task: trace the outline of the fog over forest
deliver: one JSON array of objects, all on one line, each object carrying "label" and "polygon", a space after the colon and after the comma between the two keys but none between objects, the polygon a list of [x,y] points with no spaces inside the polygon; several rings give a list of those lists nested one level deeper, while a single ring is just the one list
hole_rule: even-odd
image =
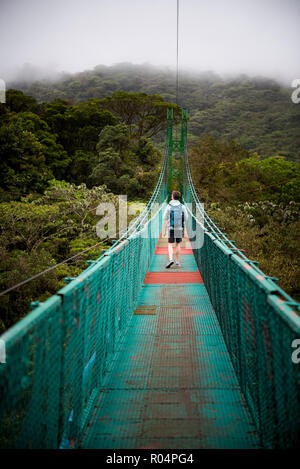
[{"label": "fog over forest", "polygon": [[[78,0],[0,0],[0,77],[8,81],[17,80],[58,79],[63,71],[71,73],[92,69],[98,64],[111,65],[123,62],[128,62],[174,68],[176,61],[176,0],[87,0],[83,3]],[[300,2],[295,0],[213,0],[209,2],[194,0],[181,0],[179,24],[179,62],[181,70],[196,72],[210,70],[222,75],[246,73],[251,76],[261,75],[275,78],[288,84],[300,76],[299,54],[298,47],[300,36],[299,20],[300,16]]]}]

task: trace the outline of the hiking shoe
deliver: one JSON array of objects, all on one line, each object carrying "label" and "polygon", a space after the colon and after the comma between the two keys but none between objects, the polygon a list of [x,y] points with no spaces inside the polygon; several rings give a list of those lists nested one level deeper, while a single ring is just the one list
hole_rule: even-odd
[{"label": "hiking shoe", "polygon": [[170,268],[174,263],[174,260],[170,259],[172,260],[169,260],[168,264],[164,267],[166,268]]}]

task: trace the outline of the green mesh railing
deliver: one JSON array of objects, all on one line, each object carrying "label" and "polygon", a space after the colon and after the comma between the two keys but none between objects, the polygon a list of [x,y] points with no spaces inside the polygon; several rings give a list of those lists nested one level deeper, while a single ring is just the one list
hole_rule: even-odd
[{"label": "green mesh railing", "polygon": [[[188,161],[186,124],[187,113],[184,117],[185,123],[184,168],[183,186],[184,200],[192,216],[188,229],[190,233],[195,258],[219,321],[229,353],[241,387],[253,416],[263,447],[268,448],[285,448],[300,446],[300,364],[292,362],[292,342],[300,337],[300,318],[297,311],[300,305],[290,297],[269,277],[262,272],[254,261],[250,261],[220,229],[207,214],[199,200],[193,185]],[[193,242],[192,233],[195,229],[196,225],[201,228],[203,240],[199,243]]]},{"label": "green mesh railing", "polygon": [[0,448],[38,448],[77,447],[80,442],[80,437],[97,391],[103,381],[112,361],[117,344],[124,332],[136,306],[138,296],[156,246],[162,226],[162,214],[167,196],[169,154],[172,131],[168,122],[165,156],[157,185],[149,202],[141,214],[134,220],[116,243],[80,275],[55,295],[40,305],[26,317],[1,336],[6,348],[6,363],[0,364]]}]

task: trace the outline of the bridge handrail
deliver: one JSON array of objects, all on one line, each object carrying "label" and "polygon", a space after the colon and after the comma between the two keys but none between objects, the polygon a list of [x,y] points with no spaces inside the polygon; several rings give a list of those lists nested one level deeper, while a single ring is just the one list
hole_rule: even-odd
[{"label": "bridge handrail", "polygon": [[[187,142],[185,133],[184,153],[184,181],[183,185],[184,201],[193,205],[190,214],[203,230],[204,240],[202,247],[193,249],[195,258],[219,321],[230,356],[242,390],[253,417],[263,448],[278,448],[300,447],[300,364],[292,359],[295,345],[300,338],[300,317],[297,312],[299,305],[270,278],[259,269],[254,261],[250,261],[221,230],[208,215],[200,202],[194,187],[188,161]],[[199,213],[200,220],[196,219]]]},{"label": "bridge handrail", "polygon": [[[279,285],[272,280],[272,278],[264,274],[262,270],[257,266],[258,262],[250,260],[241,250],[237,248],[234,241],[229,239],[221,230],[209,216],[203,207],[203,205],[200,201],[194,187],[189,168],[188,167],[189,175],[189,182],[193,196],[197,204],[197,209],[201,214],[205,222],[204,226],[206,230],[215,236],[219,241],[232,250],[232,253],[239,256],[251,265],[256,273],[264,277],[265,281],[266,281],[270,284],[270,288],[275,288],[282,297],[284,297],[286,302],[292,305],[297,309],[300,310],[300,303],[295,301],[292,297],[285,292]],[[194,219],[199,223],[200,223],[190,210],[189,211]]]},{"label": "bridge handrail", "polygon": [[77,447],[99,387],[105,385],[105,380],[118,346],[137,304],[138,296],[156,246],[162,226],[162,213],[167,195],[167,173],[170,147],[168,137],[163,161],[157,184],[147,205],[120,237],[116,243],[66,286],[40,305],[0,337],[6,348],[6,363],[0,363],[0,448],[42,448]]}]

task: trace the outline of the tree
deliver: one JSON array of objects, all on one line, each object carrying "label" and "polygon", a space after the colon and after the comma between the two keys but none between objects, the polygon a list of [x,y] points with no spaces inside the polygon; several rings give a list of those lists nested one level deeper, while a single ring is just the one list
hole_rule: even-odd
[{"label": "tree", "polygon": [[[99,239],[96,233],[96,224],[99,218],[96,214],[96,207],[102,202],[113,202],[117,208],[118,201],[117,197],[107,192],[105,186],[88,189],[84,184],[77,186],[60,181],[52,180],[43,196],[30,195],[19,201],[13,201],[6,203],[0,203],[0,290],[2,291],[74,255],[81,254],[69,263],[60,265],[46,274],[0,298],[0,333],[29,312],[30,302],[37,299],[43,301],[53,294],[64,285],[63,277],[76,276],[86,267],[86,259],[96,259],[100,257],[103,248],[107,247],[106,242]],[[80,252],[94,245],[94,248],[85,253]]]},{"label": "tree", "polygon": [[97,185],[104,184],[114,193],[124,193],[125,188],[122,176],[126,176],[129,178],[134,177],[135,169],[133,165],[134,155],[131,149],[128,126],[119,123],[117,126],[108,126],[104,128],[100,134],[99,141],[96,148],[97,148],[98,154],[91,161],[90,167],[91,173],[89,179],[90,183]]},{"label": "tree", "polygon": [[90,160],[90,170],[89,183],[93,185],[105,184],[113,193],[126,194],[130,197],[138,196],[144,198],[149,195],[149,189],[152,189],[157,179],[157,167],[162,155],[149,140],[143,137],[136,141],[130,134],[128,127],[124,124],[117,124],[119,125],[105,127],[100,134],[97,146],[98,155]]},{"label": "tree", "polygon": [[66,171],[71,161],[71,159],[61,144],[57,143],[57,135],[52,133],[49,125],[36,114],[29,112],[20,113],[16,114],[11,117],[11,122],[19,123],[24,130],[33,133],[41,145],[41,149],[42,153],[45,158],[45,163],[52,172],[55,178],[62,179],[66,176]]},{"label": "tree", "polygon": [[119,124],[115,126],[107,126],[101,131],[98,142],[96,148],[98,152],[108,148],[112,148],[116,151],[120,153],[125,153],[128,148],[130,143],[130,139],[129,130],[127,126],[123,124]]},{"label": "tree", "polygon": [[31,96],[25,95],[22,91],[13,89],[9,89],[6,93],[6,105],[8,109],[12,112],[18,112],[35,111],[38,109],[38,105],[36,99]]},{"label": "tree", "polygon": [[24,130],[21,123],[17,121],[12,121],[0,128],[0,156],[1,186],[3,189],[15,192],[26,193],[30,191],[41,192],[46,186],[47,181],[53,177],[53,173],[46,163],[46,159],[43,150],[45,149],[34,133],[28,130]]},{"label": "tree", "polygon": [[80,103],[72,106],[65,101],[61,100],[57,100],[53,103],[44,105],[42,116],[49,125],[52,130],[58,137],[58,142],[62,145],[71,158],[76,151],[81,150],[86,152],[95,151],[100,132],[106,125],[117,125],[118,119],[110,112],[100,108],[99,100],[92,99],[84,103]]},{"label": "tree", "polygon": [[179,106],[165,102],[163,98],[157,94],[149,95],[145,93],[130,93],[123,91],[115,92],[111,97],[104,98],[101,102],[102,107],[110,111],[121,119],[121,121],[129,127],[130,135],[134,135],[139,138],[143,136],[150,138],[157,134],[166,127],[166,114],[167,108],[173,108],[175,112],[175,118],[177,119],[181,109]]},{"label": "tree", "polygon": [[191,149],[190,160],[194,182],[203,200],[207,201],[211,200],[218,201],[223,200],[232,202],[258,200],[270,200],[280,202],[299,201],[300,164],[292,162],[281,156],[262,158],[256,153],[247,152],[236,142],[223,142],[207,136],[199,140],[197,144]]},{"label": "tree", "polygon": [[10,248],[26,250],[28,252],[35,250],[54,233],[56,236],[58,232],[66,230],[66,224],[69,225],[67,220],[63,217],[58,204],[40,204],[33,201],[30,203],[26,201],[13,201],[0,204],[1,236],[1,245],[6,246]]},{"label": "tree", "polygon": [[114,203],[117,207],[118,200],[117,196],[108,191],[106,186],[104,184],[96,186],[90,189],[83,183],[79,185],[70,184],[63,181],[53,180],[49,182],[49,187],[45,192],[42,198],[43,203],[48,204],[52,201],[54,201],[59,204],[60,217],[66,217],[67,220],[72,219],[72,225],[76,230],[76,235],[81,236],[84,234],[89,236],[96,233],[95,232],[94,226],[97,220],[95,214],[96,208],[99,203],[104,203],[109,202]]}]

